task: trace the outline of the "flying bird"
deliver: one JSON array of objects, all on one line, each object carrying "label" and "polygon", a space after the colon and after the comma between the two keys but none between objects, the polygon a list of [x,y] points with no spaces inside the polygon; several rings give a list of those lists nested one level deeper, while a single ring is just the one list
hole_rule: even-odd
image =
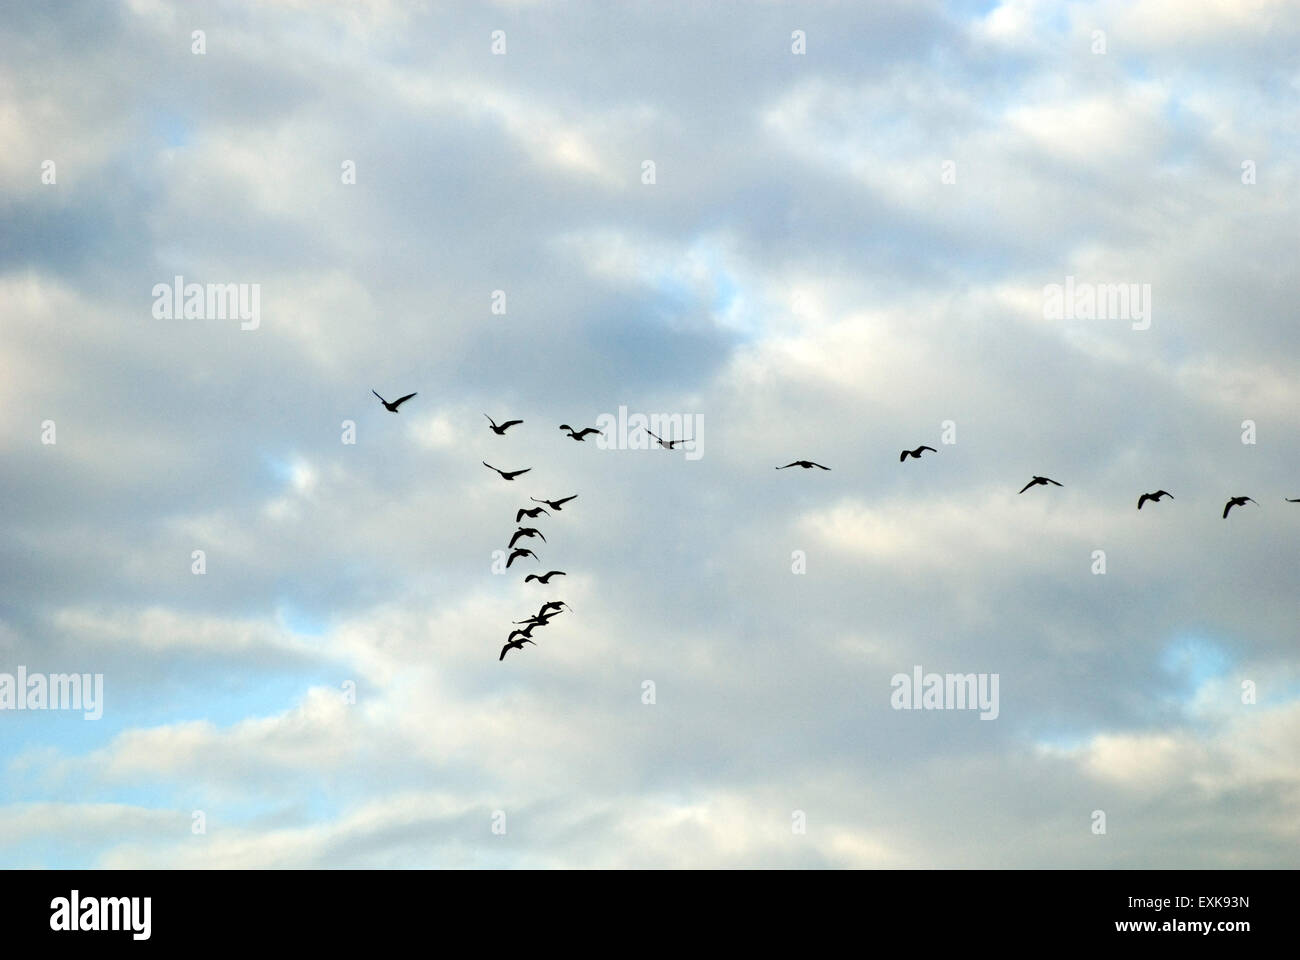
[{"label": "flying bird", "polygon": [[540,507],[530,509],[520,508],[517,512],[516,521],[517,525],[525,516],[531,519],[535,519],[542,514],[550,515],[545,509]]},{"label": "flying bird", "polygon": [[523,629],[516,629],[510,632],[506,642],[509,642],[517,636],[527,638],[531,638],[532,631],[538,626],[545,625],[545,620],[538,622],[531,622]]},{"label": "flying bird", "polygon": [[525,637],[520,639],[507,642],[502,648],[499,661],[503,661],[505,656],[511,649],[522,650],[525,643],[533,643],[535,646],[535,642]]},{"label": "flying bird", "polygon": [[552,501],[530,497],[530,500],[545,504],[553,510],[557,511],[561,511],[563,504],[575,499],[579,495],[573,495],[556,501]]},{"label": "flying bird", "polygon": [[548,610],[554,610],[558,613],[568,605],[562,601],[551,601],[542,605],[537,616],[544,617]]},{"label": "flying bird", "polygon": [[797,466],[807,469],[816,467],[826,471],[831,469],[815,462],[804,460],[798,460],[784,466],[775,468],[776,470],[786,469],[790,467]]},{"label": "flying bird", "polygon": [[581,431],[577,431],[567,424],[563,424],[558,428],[568,432],[571,439],[581,442],[584,441],[587,435],[592,434],[603,435],[602,431],[592,427],[585,428]]},{"label": "flying bird", "polygon": [[1030,482],[1018,492],[1022,494],[1031,487],[1039,485],[1053,484],[1059,487],[1063,485],[1049,478],[1038,476],[1034,476]]},{"label": "flying bird", "polygon": [[1251,498],[1246,496],[1237,496],[1231,498],[1226,504],[1222,516],[1225,520],[1230,510],[1235,506],[1243,506],[1248,502],[1259,504]]},{"label": "flying bird", "polygon": [[520,557],[531,557],[536,560],[540,560],[533,551],[525,548],[515,548],[510,555],[507,562],[506,567],[509,568],[512,564],[514,560]]},{"label": "flying bird", "polygon": [[935,448],[925,445],[923,445],[913,450],[903,450],[900,455],[899,461],[904,462],[909,456],[916,459],[920,459],[922,452],[928,450],[932,452],[938,452]]},{"label": "flying bird", "polygon": [[567,575],[564,571],[552,570],[543,575],[539,575],[531,574],[526,576],[524,582],[537,581],[543,584],[548,584],[550,579],[554,576],[558,575],[563,576]]},{"label": "flying bird", "polygon": [[546,543],[546,538],[535,528],[529,528],[519,527],[512,537],[508,547],[513,549],[516,542],[522,537],[539,537]]},{"label": "flying bird", "polygon": [[524,423],[521,419],[510,420],[506,421],[499,425],[489,416],[485,414],[491,425],[490,429],[496,434],[500,436],[505,434],[508,428],[515,425]]},{"label": "flying bird", "polygon": [[484,462],[482,464],[500,474],[502,478],[508,481],[513,481],[516,477],[525,473],[529,472],[532,468],[527,468],[515,471],[504,471],[494,467]]},{"label": "flying bird", "polygon": [[402,397],[392,402],[387,401],[375,391],[372,388],[372,393],[378,398],[386,409],[391,412],[397,413],[400,405],[417,395],[415,392]]},{"label": "flying bird", "polygon": [[687,439],[682,439],[666,441],[644,427],[642,429],[659,443],[660,446],[666,449],[672,450],[676,445],[686,443]]},{"label": "flying bird", "polygon": [[1153,502],[1159,502],[1162,498],[1167,496],[1171,499],[1175,499],[1173,495],[1162,489],[1152,493],[1145,493],[1141,495],[1138,501],[1137,509],[1141,510],[1145,502],[1149,500]]}]

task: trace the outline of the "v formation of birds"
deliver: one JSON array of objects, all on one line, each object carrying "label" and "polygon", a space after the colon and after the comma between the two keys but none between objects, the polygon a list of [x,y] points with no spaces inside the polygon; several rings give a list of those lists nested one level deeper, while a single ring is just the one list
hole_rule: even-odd
[{"label": "v formation of birds", "polygon": [[[516,546],[521,539],[548,541],[537,527],[521,525],[524,519],[534,520],[540,516],[551,516],[550,511],[560,513],[564,505],[578,498],[576,493],[553,501],[529,496],[529,500],[542,506],[518,508],[515,515],[516,528],[508,543],[507,570],[516,560],[531,559],[540,564],[540,557],[529,547]],[[563,601],[546,601],[537,613],[512,624],[517,628],[510,631],[497,659],[504,661],[506,654],[513,650],[523,650],[525,644],[537,645],[532,638],[533,631],[549,624],[560,612],[571,608]],[[562,423],[558,428],[574,441],[584,442],[589,435],[604,435],[595,427],[576,428]],[[1148,503],[1159,503],[1165,498],[1176,499],[1168,490],[1161,489],[1139,495],[1136,506],[1139,511]],[[524,583],[533,582],[548,586],[554,577],[567,575],[565,571],[552,569],[544,573],[529,573],[524,578]],[[937,449],[924,444],[910,450],[904,448],[899,455],[899,463],[912,459],[920,460],[925,452],[937,454]],[[524,423],[521,419],[505,420],[499,424],[485,413],[491,431],[498,436],[505,436],[510,428]],[[1056,479],[1035,475],[1020,489],[1019,495],[1037,486],[1064,487]],[[1248,496],[1231,496],[1223,507],[1222,518],[1227,519],[1232,508],[1259,503]],[[829,472],[831,468],[811,460],[796,460],[774,469],[781,470],[797,467],[807,470],[816,469]],[[483,461],[483,465],[508,482],[530,472],[532,468],[505,471]],[[372,390],[388,412],[398,413],[401,405],[419,394],[411,393],[390,402]],[[664,449],[672,450],[690,439],[666,440],[643,428]],[[1285,502],[1300,503],[1300,498],[1284,498]]]}]

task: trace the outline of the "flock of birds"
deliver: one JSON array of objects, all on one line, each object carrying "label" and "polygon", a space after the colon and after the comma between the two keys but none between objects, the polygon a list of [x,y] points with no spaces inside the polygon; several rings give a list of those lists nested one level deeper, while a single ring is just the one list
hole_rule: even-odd
[{"label": "flock of birds", "polygon": [[[537,527],[521,525],[524,518],[532,520],[551,511],[560,512],[565,504],[577,498],[577,494],[554,500],[547,500],[529,496],[529,500],[542,506],[518,508],[515,518],[516,529],[508,542],[507,570],[517,560],[529,558],[540,563],[540,559],[531,548],[517,546],[518,540],[536,538],[546,543],[546,538]],[[509,651],[523,649],[524,644],[536,644],[531,635],[535,629],[546,625],[568,606],[565,602],[557,600],[544,603],[538,612],[524,620],[512,622],[514,626],[500,652],[499,661],[503,661]],[[604,435],[598,428],[588,427],[578,430],[568,424],[561,424],[558,428],[574,441],[584,442],[589,435]],[[1168,491],[1162,489],[1139,495],[1136,508],[1140,511],[1147,502],[1158,503],[1164,498],[1175,499]],[[510,428],[523,423],[521,419],[506,420],[499,424],[485,413],[493,434],[504,437]],[[565,571],[552,569],[544,574],[529,573],[524,579],[524,583],[533,582],[548,585],[553,577],[567,575]],[[935,448],[924,444],[910,450],[904,449],[899,456],[900,463],[910,459],[920,460],[924,452],[939,453]],[[533,469],[504,470],[482,461],[484,466],[498,474],[503,480],[511,482]],[[1221,516],[1226,519],[1233,508],[1250,503],[1260,505],[1253,498],[1246,496],[1232,496],[1225,505]],[[1048,477],[1035,475],[1018,493],[1022,494],[1036,486],[1064,486],[1057,481]],[[829,467],[810,460],[796,460],[774,469],[783,470],[794,467],[831,471]],[[390,402],[371,390],[389,412],[396,413],[401,405],[418,394],[412,393]],[[663,449],[672,450],[689,439],[666,440],[642,427]],[[1284,498],[1285,502],[1300,503],[1300,498]]]},{"label": "flock of birds", "polygon": [[[1151,493],[1144,493],[1139,496],[1136,509],[1141,510],[1148,501],[1158,503],[1165,497],[1176,499],[1169,492],[1162,489]],[[1247,502],[1259,505],[1253,498],[1246,496],[1232,496],[1225,505],[1221,516],[1225,520],[1233,507],[1244,506]],[[1062,487],[1061,483],[1047,477],[1035,475],[1018,493],[1022,494],[1033,487],[1050,485]],[[904,450],[900,453],[899,462],[904,462],[909,458],[920,459],[923,451],[938,453],[936,449],[927,445],[922,445],[912,450]],[[807,460],[797,460],[775,469],[781,470],[796,466],[805,469],[817,468],[828,471],[832,469],[816,462]],[[1300,498],[1284,498],[1285,502],[1300,503]]]}]

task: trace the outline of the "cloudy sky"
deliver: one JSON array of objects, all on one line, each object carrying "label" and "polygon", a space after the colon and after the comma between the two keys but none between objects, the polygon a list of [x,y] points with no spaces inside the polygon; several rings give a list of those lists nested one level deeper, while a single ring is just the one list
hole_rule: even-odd
[{"label": "cloudy sky", "polygon": [[[674,4],[128,1],[15,5],[0,24],[0,672],[103,674],[103,718],[67,711],[0,711],[0,865],[29,867],[1225,867],[1294,866],[1300,853],[1300,667],[1296,660],[1300,491],[1300,335],[1296,334],[1300,7],[1278,0]],[[893,709],[892,677],[923,671],[998,675],[999,711]],[[180,275],[188,282],[259,285],[259,326],[216,316],[159,318],[152,290]],[[1150,328],[1121,316],[1049,318],[1044,288],[1067,279],[1150,289]],[[642,449],[636,431],[574,444],[555,428],[619,415],[680,415],[694,450]],[[538,518],[540,559],[493,572],[520,505],[577,493],[562,512]],[[570,603],[533,646],[497,661],[509,626],[552,598]],[[566,569],[549,587],[523,583],[521,570]],[[1162,488],[1176,498],[1135,511],[1137,494]],[[369,392],[416,397],[390,415]],[[1222,520],[1223,501],[1241,493],[1258,500]],[[526,422],[494,437],[482,414]],[[900,465],[898,451],[926,443],[939,451]],[[479,463],[533,472],[506,484]],[[1016,492],[1035,473],[1065,484]],[[805,457],[832,471],[772,468]]]}]

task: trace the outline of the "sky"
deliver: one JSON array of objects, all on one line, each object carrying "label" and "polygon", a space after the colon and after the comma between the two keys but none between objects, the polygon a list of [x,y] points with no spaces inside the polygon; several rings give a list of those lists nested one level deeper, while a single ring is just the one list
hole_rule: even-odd
[{"label": "sky", "polygon": [[[1300,6],[1271,0],[678,4],[126,1],[12,5],[0,25],[0,673],[102,677],[102,712],[0,709],[0,865],[9,867],[786,868],[1284,868],[1300,862],[1300,566],[1300,385],[1296,233],[1300,218]],[[154,288],[175,279],[257,290],[257,317],[167,315]],[[913,671],[996,680],[996,708],[898,709]],[[1133,285],[1147,313],[1052,314],[1050,290]],[[579,498],[538,519],[537,555],[500,569],[518,507],[574,494]],[[526,648],[497,659],[511,624],[553,599],[569,605]],[[619,423],[653,415],[692,443],[668,452]],[[558,424],[607,428],[575,444]],[[1174,496],[1136,511],[1137,495],[1161,488]],[[390,414],[371,394],[416,396]],[[567,572],[544,587],[522,577],[549,568]],[[483,416],[525,421],[496,437]],[[481,465],[532,471],[508,483]],[[1036,474],[1064,484],[1017,491]],[[772,469],[803,458],[832,469]],[[900,464],[900,449],[936,448]]]}]

